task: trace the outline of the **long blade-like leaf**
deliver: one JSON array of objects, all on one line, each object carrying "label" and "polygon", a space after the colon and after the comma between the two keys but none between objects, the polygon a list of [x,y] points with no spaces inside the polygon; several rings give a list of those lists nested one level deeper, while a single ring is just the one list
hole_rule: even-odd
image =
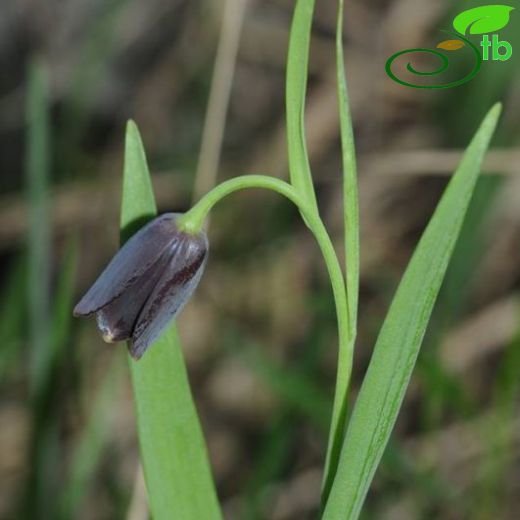
[{"label": "long blade-like leaf", "polygon": [[[212,478],[203,436],[192,397],[180,345],[175,327],[171,326],[168,330],[150,349],[140,361],[130,361],[136,407],[141,453],[151,512],[154,520],[181,519],[219,519],[221,515]],[[136,125],[130,122],[127,129],[121,224],[123,238],[127,238],[140,225],[156,213],[155,203],[142,143]]]},{"label": "long blade-like leaf", "polygon": [[365,497],[392,430],[410,378],[433,306],[439,290],[477,180],[482,160],[495,128],[501,109],[500,105],[495,105],[488,114],[474,137],[422,237],[398,288],[380,333],[347,430],[340,457],[338,468],[325,509],[323,518],[327,520],[352,520],[358,517]]},{"label": "long blade-like leaf", "polygon": [[359,214],[356,159],[352,124],[349,104],[344,63],[343,42],[343,0],[340,0],[339,5],[336,40],[337,76],[338,93],[343,169],[343,189],[344,205],[345,239],[346,277],[350,327],[353,336],[356,329],[359,284],[359,258],[360,254],[359,235]]},{"label": "long blade-like leaf", "polygon": [[348,307],[349,337],[344,340],[349,343],[349,348],[340,351],[339,356],[349,356],[348,360],[343,360],[343,366],[349,367],[337,376],[333,418],[330,432],[325,465],[322,495],[322,503],[326,502],[337,467],[340,449],[343,440],[348,388],[350,380],[353,348],[356,336],[359,283],[359,260],[360,262],[358,191],[354,140],[345,73],[343,46],[343,0],[339,0],[336,34],[336,67],[342,155],[343,177],[343,195],[346,269],[346,283]]},{"label": "long blade-like leaf", "polygon": [[49,413],[41,413],[45,406],[45,400],[49,393],[49,380],[52,370],[52,358],[49,347],[49,316],[51,257],[51,232],[49,190],[50,174],[50,139],[48,79],[45,67],[39,60],[32,60],[28,68],[26,107],[27,142],[26,157],[26,174],[28,205],[28,241],[27,284],[28,323],[30,354],[30,391],[32,403],[32,424],[31,429],[29,477],[27,481],[26,496],[22,499],[24,511],[22,516],[34,518],[41,511],[48,509],[53,491],[52,483],[54,479],[53,465],[49,463],[53,447],[57,439],[57,433]]},{"label": "long blade-like leaf", "polygon": [[49,176],[50,172],[48,94],[48,83],[46,71],[40,61],[32,61],[28,70],[27,117],[27,154],[26,169],[29,206],[28,255],[28,281],[29,325],[31,348],[31,384],[34,398],[42,391],[48,373],[50,361],[48,342],[49,331],[48,324],[49,320],[48,311],[49,303],[51,240],[49,205]]},{"label": "long blade-like leaf", "polygon": [[306,146],[305,133],[305,124],[304,119],[308,64],[312,19],[314,7],[314,0],[298,0],[294,12],[290,35],[287,63],[286,92],[286,106],[288,153],[291,184],[311,203],[316,204],[316,200]]}]

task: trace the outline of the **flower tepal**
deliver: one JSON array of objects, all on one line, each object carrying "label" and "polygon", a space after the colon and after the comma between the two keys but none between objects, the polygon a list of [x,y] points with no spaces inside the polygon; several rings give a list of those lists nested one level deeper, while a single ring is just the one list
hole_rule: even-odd
[{"label": "flower tepal", "polygon": [[193,234],[179,230],[176,222],[180,214],[167,213],[156,218],[141,229],[125,243],[74,309],[74,316],[86,316],[95,313],[98,327],[106,342],[128,341],[129,352],[134,359],[139,359],[150,345],[157,339],[172,319],[174,319],[191,296],[199,282],[207,260],[208,242],[204,232]]}]

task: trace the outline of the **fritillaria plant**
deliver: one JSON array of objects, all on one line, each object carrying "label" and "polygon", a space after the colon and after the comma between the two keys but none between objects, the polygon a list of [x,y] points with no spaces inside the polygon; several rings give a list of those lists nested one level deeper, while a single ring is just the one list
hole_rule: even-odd
[{"label": "fritillaria plant", "polygon": [[[75,308],[75,315],[96,314],[98,326],[107,341],[128,340],[136,405],[141,451],[151,511],[156,520],[221,518],[201,430],[193,403],[180,348],[174,328],[168,326],[188,300],[198,284],[207,259],[208,243],[203,228],[205,220],[214,205],[232,192],[248,188],[261,188],[278,192],[296,205],[320,249],[330,278],[337,314],[339,347],[335,393],[322,487],[322,518],[328,520],[351,520],[357,518],[397,417],[433,307],[475,186],[482,160],[495,128],[500,112],[498,104],[488,113],[464,155],[416,249],[404,274],[380,332],[369,367],[347,423],[346,417],[347,399],[356,331],[359,277],[359,229],[355,153],[345,78],[342,39],[343,1],[339,2],[336,42],[338,100],[342,148],[346,270],[342,268],[328,232],[320,216],[305,144],[304,113],[310,35],[314,1],[298,0],[295,7],[288,52],[286,91],[287,130],[290,182],[263,175],[248,175],[234,178],[215,187],[185,214],[165,214],[154,219],[129,239]],[[136,126],[130,122],[127,132],[121,225],[125,227],[156,212],[143,148]]]}]

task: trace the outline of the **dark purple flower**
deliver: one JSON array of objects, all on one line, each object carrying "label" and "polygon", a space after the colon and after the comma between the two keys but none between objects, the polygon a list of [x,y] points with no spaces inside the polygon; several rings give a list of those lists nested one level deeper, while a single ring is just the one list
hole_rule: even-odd
[{"label": "dark purple flower", "polygon": [[106,342],[129,340],[129,351],[133,358],[139,359],[154,340],[156,340],[168,324],[179,312],[192,295],[203,273],[208,253],[208,241],[204,232],[192,235],[178,229],[176,223],[179,214],[168,213],[158,217],[146,225],[128,240],[111,261],[100,276],[74,309],[74,316],[86,316],[95,312],[98,326]]}]

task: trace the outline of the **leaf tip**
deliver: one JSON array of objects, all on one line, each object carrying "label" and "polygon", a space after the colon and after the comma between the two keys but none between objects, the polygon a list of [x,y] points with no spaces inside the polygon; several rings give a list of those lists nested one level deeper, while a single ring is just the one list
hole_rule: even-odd
[{"label": "leaf tip", "polygon": [[139,130],[137,125],[134,120],[130,119],[126,123],[125,142],[125,147],[126,151],[125,156],[125,165],[129,156],[133,156],[136,154],[141,155],[144,161],[145,154],[144,149],[144,144]]},{"label": "leaf tip", "polygon": [[136,138],[140,139],[140,133],[137,125],[133,119],[129,119],[126,124],[126,137],[127,139],[132,138]]},{"label": "leaf tip", "polygon": [[502,102],[496,102],[489,111],[486,118],[488,121],[492,121],[494,126],[495,125],[496,125],[500,116],[502,112],[503,106]]},{"label": "leaf tip", "polygon": [[503,106],[502,102],[496,102],[493,106],[491,110],[497,112],[497,116],[500,116]]},{"label": "leaf tip", "polygon": [[137,125],[133,119],[128,119],[127,122],[126,127],[127,131],[137,131]]}]

